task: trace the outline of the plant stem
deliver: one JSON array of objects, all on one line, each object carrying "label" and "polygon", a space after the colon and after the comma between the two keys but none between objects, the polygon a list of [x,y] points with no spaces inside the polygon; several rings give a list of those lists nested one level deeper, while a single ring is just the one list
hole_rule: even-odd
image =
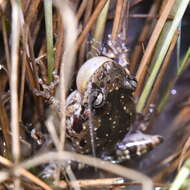
[{"label": "plant stem", "polygon": [[49,84],[52,80],[52,74],[54,67],[54,59],[53,42],[53,28],[52,24],[53,26],[52,19],[52,0],[44,0],[45,19],[46,32],[47,48],[47,54],[48,70],[48,82]]}]

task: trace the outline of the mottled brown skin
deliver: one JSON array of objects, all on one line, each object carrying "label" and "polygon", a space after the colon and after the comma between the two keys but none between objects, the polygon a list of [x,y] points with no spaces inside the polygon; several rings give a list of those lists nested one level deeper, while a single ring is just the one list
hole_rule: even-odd
[{"label": "mottled brown skin", "polygon": [[[136,82],[134,78],[128,75],[123,67],[113,61],[109,61],[104,63],[96,70],[87,83],[86,89],[81,93],[77,90],[72,93],[68,98],[66,107],[67,113],[67,137],[71,140],[73,147],[76,152],[88,154],[92,154],[92,147],[89,124],[90,126],[92,123],[94,134],[93,133],[96,156],[108,160],[115,162],[121,162],[128,159],[136,153],[140,155],[151,149],[156,145],[160,143],[158,136],[154,136],[150,141],[148,142],[145,135],[141,138],[141,133],[135,136],[133,129],[133,123],[135,122],[136,116],[135,106],[132,94],[136,86]],[[122,142],[130,143],[134,139],[129,137],[129,141],[125,139],[132,134],[138,142],[144,142],[143,147],[141,146],[139,151],[138,147],[124,146]],[[100,105],[96,104],[100,102]]]}]

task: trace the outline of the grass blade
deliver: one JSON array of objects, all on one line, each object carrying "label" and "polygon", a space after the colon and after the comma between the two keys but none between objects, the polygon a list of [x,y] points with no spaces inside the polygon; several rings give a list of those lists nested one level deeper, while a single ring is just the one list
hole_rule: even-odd
[{"label": "grass blade", "polygon": [[50,83],[52,80],[52,74],[54,67],[54,58],[53,41],[53,28],[52,24],[53,26],[52,17],[53,17],[52,14],[52,0],[44,0],[45,19],[46,31],[47,48],[47,54],[48,70],[48,82]]},{"label": "grass blade", "polygon": [[189,0],[176,0],[176,4],[180,5],[177,8],[175,16],[171,26],[168,32],[162,47],[159,54],[158,58],[155,63],[155,65],[148,79],[144,89],[143,90],[142,95],[141,95],[137,106],[137,110],[138,112],[142,112],[148,96],[151,90],[154,83],[154,81],[159,70],[161,66],[163,60],[167,52],[168,48],[170,44],[174,34],[178,26],[179,25],[185,11],[189,3]]}]

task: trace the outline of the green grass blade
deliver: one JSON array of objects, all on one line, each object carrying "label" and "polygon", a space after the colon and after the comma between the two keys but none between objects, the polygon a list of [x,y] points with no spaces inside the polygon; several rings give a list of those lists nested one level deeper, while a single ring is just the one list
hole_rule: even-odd
[{"label": "green grass blade", "polygon": [[98,17],[95,30],[94,33],[93,38],[94,42],[93,40],[91,47],[90,54],[93,58],[93,56],[97,56],[97,49],[101,48],[100,47],[100,44],[102,44],[102,40],[105,32],[104,29],[105,31],[106,22],[109,8],[110,0],[108,0],[105,5],[100,14]]},{"label": "green grass blade", "polygon": [[170,81],[170,82],[163,97],[160,102],[157,109],[158,113],[161,112],[162,108],[163,109],[169,98],[171,93],[170,92],[170,91],[174,85],[174,84],[180,75],[187,65],[190,55],[190,47],[189,47],[184,57],[179,65],[179,67],[177,69],[177,74],[175,78],[174,77],[173,81]]},{"label": "green grass blade", "polygon": [[176,177],[169,190],[179,190],[180,188],[183,184],[188,176],[189,176],[190,172],[190,160],[187,160],[182,168],[181,168]]},{"label": "green grass blade", "polygon": [[179,66],[177,69],[177,75],[180,75],[181,73],[184,69],[187,63],[190,56],[190,47],[189,47],[186,53]]},{"label": "green grass blade", "polygon": [[189,3],[189,0],[176,0],[176,4],[178,4],[178,6],[176,9],[176,13],[174,19],[168,32],[162,47],[159,54],[158,58],[155,63],[155,65],[148,79],[144,89],[143,90],[142,95],[141,95],[137,106],[137,110],[138,112],[142,112],[143,109],[150,92],[154,83],[154,81],[161,66],[163,60],[166,54],[171,41],[176,30],[178,26]]},{"label": "green grass blade", "polygon": [[52,16],[53,18],[52,13],[52,0],[44,0],[44,4],[45,18],[46,33],[47,47],[47,54],[48,70],[48,82],[50,83],[52,80],[52,74],[54,67],[54,58],[53,41],[53,27]]}]

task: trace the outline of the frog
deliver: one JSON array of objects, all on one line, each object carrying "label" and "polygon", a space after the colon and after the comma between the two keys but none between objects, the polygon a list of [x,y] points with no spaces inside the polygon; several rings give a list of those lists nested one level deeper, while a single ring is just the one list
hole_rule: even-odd
[{"label": "frog", "polygon": [[[75,152],[82,154],[91,155],[113,163],[122,163],[133,158],[141,156],[150,151],[163,142],[163,138],[159,135],[153,135],[145,134],[146,127],[143,123],[145,119],[143,115],[136,112],[136,106],[134,92],[136,90],[137,82],[134,76],[130,74],[128,67],[128,58],[127,54],[128,50],[122,40],[112,40],[108,39],[107,48],[103,48],[100,52],[101,54],[94,55],[83,64],[79,70],[76,79],[76,89],[67,97],[65,105],[66,125],[66,136],[70,149]],[[46,99],[60,112],[59,104],[57,100],[50,95],[49,89],[52,90],[58,83],[57,76],[55,82],[48,87],[40,81],[41,86],[45,91],[34,93],[39,96],[42,96]]]},{"label": "frog", "polygon": [[112,52],[108,54],[106,51],[103,55],[93,57],[87,60],[81,67],[78,72],[76,79],[76,83],[77,89],[69,95],[66,101],[66,131],[67,137],[71,143],[74,151],[83,154],[92,155],[107,161],[114,163],[121,163],[133,158],[141,156],[150,151],[160,144],[164,139],[158,135],[149,135],[144,133],[144,130],[138,127],[137,120],[139,114],[136,111],[135,107],[136,107],[134,95],[133,95],[137,85],[137,82],[134,76],[132,76],[127,68],[128,61],[125,60],[126,56],[123,56],[121,49],[115,48],[111,48]]}]

